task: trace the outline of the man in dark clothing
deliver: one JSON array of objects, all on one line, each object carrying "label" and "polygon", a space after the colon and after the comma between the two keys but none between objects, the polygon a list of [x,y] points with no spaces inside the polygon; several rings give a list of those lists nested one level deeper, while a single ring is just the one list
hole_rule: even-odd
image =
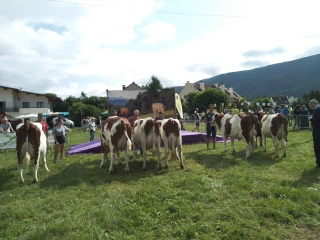
[{"label": "man in dark clothing", "polygon": [[313,133],[314,150],[316,158],[316,163],[319,168],[320,166],[320,107],[315,99],[314,99],[310,101],[309,104],[310,109],[314,111],[312,116],[310,120],[311,122]]},{"label": "man in dark clothing", "polygon": [[214,137],[213,138],[213,148],[217,148],[215,147],[216,137],[216,127],[212,125],[212,119],[215,114],[213,111],[214,110],[214,106],[212,103],[209,107],[209,113],[208,111],[205,115],[205,118],[207,134],[207,148],[209,151],[209,144],[210,136]]}]

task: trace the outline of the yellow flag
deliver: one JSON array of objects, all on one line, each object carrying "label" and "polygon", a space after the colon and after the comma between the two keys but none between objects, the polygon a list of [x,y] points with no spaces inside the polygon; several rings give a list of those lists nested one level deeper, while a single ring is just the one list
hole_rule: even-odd
[{"label": "yellow flag", "polygon": [[175,99],[176,107],[181,118],[183,118],[183,114],[182,105],[180,97],[178,93],[175,93]]}]

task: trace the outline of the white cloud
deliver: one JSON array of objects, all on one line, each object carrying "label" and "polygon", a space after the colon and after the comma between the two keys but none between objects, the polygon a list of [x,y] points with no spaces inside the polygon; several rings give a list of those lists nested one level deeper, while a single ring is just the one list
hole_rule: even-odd
[{"label": "white cloud", "polygon": [[156,21],[152,23],[150,23],[145,27],[140,30],[143,33],[148,36],[146,38],[141,41],[145,43],[154,44],[160,42],[173,42],[176,38],[176,31],[177,27],[174,25],[170,23]]},{"label": "white cloud", "polygon": [[[319,53],[320,32],[315,23],[320,22],[320,15],[316,13],[320,3],[311,0],[307,3],[300,1],[276,1],[272,0],[265,2],[249,0],[239,1],[229,0],[219,4],[217,10],[226,15],[245,15],[247,18],[213,18],[154,13],[152,11],[164,9],[175,1],[160,2],[156,0],[82,0],[81,3],[101,5],[106,7],[97,7],[38,0],[30,0],[30,4],[21,5],[21,0],[4,0],[0,8],[0,84],[11,87],[22,87],[26,90],[41,93],[54,92],[63,98],[70,95],[79,96],[82,90],[89,95],[99,95],[107,89],[121,89],[122,84],[127,85],[133,82],[144,85],[153,74],[160,78],[164,86],[183,85],[187,80],[191,82],[210,77],[216,74],[247,69],[259,63],[275,63],[292,60],[302,56]],[[268,52],[280,47],[285,50],[277,54],[266,54],[250,58],[250,63],[242,54],[251,51]],[[184,25],[183,19],[197,19],[204,28],[199,35],[194,33],[197,24]],[[197,4],[197,11],[208,13],[206,0],[203,0],[203,8],[199,2],[190,1],[182,7],[187,7],[191,4]],[[57,26],[64,31],[58,32],[47,26]],[[172,9],[180,12],[192,12],[192,5],[188,10]]]}]

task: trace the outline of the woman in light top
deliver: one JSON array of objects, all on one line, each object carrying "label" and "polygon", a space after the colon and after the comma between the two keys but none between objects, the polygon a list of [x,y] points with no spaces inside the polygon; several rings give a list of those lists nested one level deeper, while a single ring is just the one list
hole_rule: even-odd
[{"label": "woman in light top", "polygon": [[71,130],[67,127],[62,124],[63,123],[62,118],[59,118],[57,121],[57,126],[54,127],[52,131],[53,137],[54,135],[55,144],[54,163],[58,162],[57,161],[57,157],[59,149],[60,147],[60,160],[61,162],[64,154],[64,146],[66,141],[65,137],[66,133],[70,132]]}]

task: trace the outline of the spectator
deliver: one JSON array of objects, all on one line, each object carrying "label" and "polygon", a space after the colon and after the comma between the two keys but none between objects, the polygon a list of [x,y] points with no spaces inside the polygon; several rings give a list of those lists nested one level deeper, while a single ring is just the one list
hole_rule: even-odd
[{"label": "spectator", "polygon": [[238,110],[236,106],[235,106],[231,109],[232,115],[235,115],[239,113],[239,108]]},{"label": "spectator", "polygon": [[159,112],[158,118],[157,116],[155,120],[163,120],[164,119],[164,115],[163,112]]},{"label": "spectator", "polygon": [[264,146],[262,144],[262,140],[261,125],[261,121],[263,114],[263,112],[260,106],[259,105],[256,109],[256,110],[253,114],[257,116],[258,120],[258,124],[256,128],[256,144],[255,144],[257,148],[257,141],[259,137],[260,147]]},{"label": "spectator", "polygon": [[305,105],[302,105],[300,112],[300,128],[305,129],[305,128],[309,128],[309,112]]},{"label": "spectator", "polygon": [[112,116],[117,116],[117,111],[116,110],[112,110],[111,115]]},{"label": "spectator", "polygon": [[94,119],[95,121],[94,117],[91,117],[90,121],[88,125],[90,133],[90,141],[93,141],[94,140],[94,136],[96,128],[95,122]]},{"label": "spectator", "polygon": [[309,102],[309,106],[311,110],[314,110],[313,114],[310,120],[311,122],[313,134],[314,149],[316,160],[317,167],[320,167],[320,107],[318,103],[319,102],[314,99]]},{"label": "spectator", "polygon": [[62,118],[58,118],[57,122],[57,126],[54,127],[52,131],[54,137],[55,143],[54,162],[55,163],[57,162],[57,158],[59,150],[60,148],[60,161],[62,161],[64,150],[64,146],[66,141],[65,137],[66,133],[70,132],[71,130],[62,124],[63,122]]},{"label": "spectator", "polygon": [[129,120],[130,125],[133,126],[134,122],[139,119],[140,119],[139,114],[139,110],[134,110],[134,114],[133,117],[130,117]]},{"label": "spectator", "polygon": [[209,150],[209,142],[211,135],[213,138],[213,146],[214,150],[216,148],[215,144],[216,140],[216,128],[212,123],[212,118],[214,117],[215,113],[213,112],[214,108],[214,105],[212,104],[209,105],[209,110],[205,115],[206,126],[207,136],[207,150]]},{"label": "spectator", "polygon": [[282,108],[281,112],[288,120],[289,121],[290,112],[287,105],[285,105],[283,109]]},{"label": "spectator", "polygon": [[7,117],[5,117],[1,120],[3,121],[1,125],[0,126],[0,133],[6,134],[7,133],[13,132],[13,133],[15,132],[12,127],[10,121],[9,123]]},{"label": "spectator", "polygon": [[36,122],[41,123],[42,126],[42,130],[45,134],[47,139],[47,143],[49,142],[48,137],[48,127],[49,129],[47,122],[43,120],[43,115],[42,113],[38,113],[38,118]]},{"label": "spectator", "polygon": [[298,130],[300,130],[300,112],[301,108],[300,105],[298,105],[294,108],[293,113],[293,115],[294,123],[293,129],[294,131],[297,126]]},{"label": "spectator", "polygon": [[196,108],[194,113],[195,127],[192,132],[196,131],[197,129],[198,131],[199,133],[200,131],[199,127],[200,125],[200,117],[199,110],[200,109]]},{"label": "spectator", "polygon": [[179,121],[181,128],[182,131],[185,131],[184,124],[183,125],[183,120],[180,115],[181,114],[177,113],[177,118]]},{"label": "spectator", "polygon": [[274,108],[272,107],[271,106],[268,112],[268,114],[275,114]]},{"label": "spectator", "polygon": [[84,117],[81,122],[82,130],[84,132],[88,131],[87,130],[87,121],[85,117]]}]

